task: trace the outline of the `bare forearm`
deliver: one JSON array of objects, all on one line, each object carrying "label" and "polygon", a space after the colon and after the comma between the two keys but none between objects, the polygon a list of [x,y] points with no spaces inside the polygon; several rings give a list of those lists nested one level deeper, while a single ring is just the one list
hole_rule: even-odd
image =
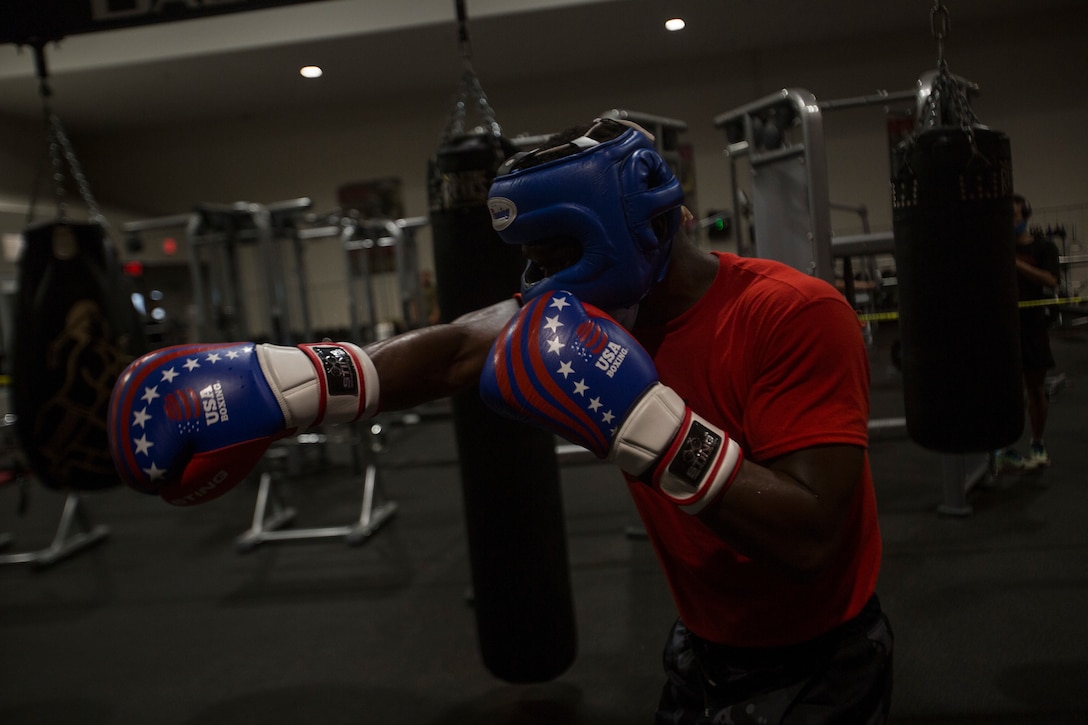
[{"label": "bare forearm", "polygon": [[380,410],[401,410],[451,395],[476,382],[493,341],[517,308],[517,303],[511,300],[469,314],[450,323],[435,325],[415,330],[369,345],[365,349],[374,362],[380,383]]},{"label": "bare forearm", "polygon": [[773,463],[770,468],[745,460],[731,486],[714,504],[701,514],[701,518],[735,548],[749,557],[776,563],[794,577],[807,578],[817,575],[841,544],[844,525],[860,474],[864,454],[861,448],[835,446],[808,450]]}]

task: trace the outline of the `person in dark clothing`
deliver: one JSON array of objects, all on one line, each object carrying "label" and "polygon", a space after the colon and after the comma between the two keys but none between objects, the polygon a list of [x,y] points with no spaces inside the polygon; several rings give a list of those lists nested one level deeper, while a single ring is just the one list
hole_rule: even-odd
[{"label": "person in dark clothing", "polygon": [[[1021,350],[1030,440],[1028,453],[1025,458],[1013,447],[1002,450],[996,455],[996,467],[999,472],[1011,470],[1032,470],[1049,466],[1050,459],[1044,440],[1049,404],[1045,383],[1047,371],[1055,366],[1049,338],[1050,315],[1046,306],[1020,306]],[[1020,301],[1045,300],[1053,297],[1059,284],[1060,267],[1058,247],[1040,231],[1029,230],[1028,223],[1032,212],[1030,203],[1021,195],[1013,195],[1013,218],[1016,240],[1016,262]]]}]

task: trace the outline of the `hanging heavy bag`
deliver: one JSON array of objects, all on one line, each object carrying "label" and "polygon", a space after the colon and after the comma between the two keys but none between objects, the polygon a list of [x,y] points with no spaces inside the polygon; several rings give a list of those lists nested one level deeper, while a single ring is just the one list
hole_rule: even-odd
[{"label": "hanging heavy bag", "polygon": [[17,435],[31,471],[49,488],[80,491],[104,489],[119,483],[110,455],[106,431],[108,407],[111,391],[124,366],[143,351],[143,326],[125,293],[126,283],[108,248],[103,228],[99,224],[58,221],[34,225],[24,230],[24,248],[18,264],[18,286],[15,307],[12,402]]},{"label": "hanging heavy bag", "polygon": [[[514,683],[541,682],[556,678],[570,666],[576,654],[576,631],[555,438],[546,432],[498,416],[483,404],[476,385],[451,399],[464,503],[478,638],[484,664],[495,677]],[[507,142],[485,133],[469,133],[446,138],[431,163],[430,210],[439,303],[445,321],[511,297],[516,292],[524,261],[518,248],[503,243],[492,228],[485,200],[497,167],[512,150]]]},{"label": "hanging heavy bag", "polygon": [[1018,439],[1024,423],[1015,250],[1012,217],[1012,182],[1010,141],[1005,134],[980,126],[965,127],[937,127],[923,132],[894,149],[892,162],[893,216],[906,422],[909,436],[922,447],[948,453],[993,451]]}]

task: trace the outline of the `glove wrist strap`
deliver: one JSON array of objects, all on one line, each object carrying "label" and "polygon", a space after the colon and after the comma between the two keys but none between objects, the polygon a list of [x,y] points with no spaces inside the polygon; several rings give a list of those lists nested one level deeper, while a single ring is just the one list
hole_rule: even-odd
[{"label": "glove wrist strap", "polygon": [[667,453],[662,457],[653,474],[653,486],[688,514],[697,514],[726,490],[732,483],[739,470],[743,456],[739,445],[722,431],[688,409],[684,424]]},{"label": "glove wrist strap", "polygon": [[629,474],[637,476],[650,472],[650,481],[654,488],[687,513],[697,514],[729,487],[740,467],[742,455],[739,445],[721,430],[689,409],[677,393],[659,382],[648,389],[631,410],[616,436],[608,458]]},{"label": "glove wrist strap", "polygon": [[293,347],[269,345],[258,345],[257,351],[262,371],[278,401],[288,430],[303,430],[325,423],[346,423],[373,416],[378,409],[379,391],[377,371],[369,357],[361,348],[350,343],[312,343]]}]

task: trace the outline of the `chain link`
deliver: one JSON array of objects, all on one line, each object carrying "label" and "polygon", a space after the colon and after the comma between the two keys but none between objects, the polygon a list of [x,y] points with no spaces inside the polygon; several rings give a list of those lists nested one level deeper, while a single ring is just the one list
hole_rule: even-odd
[{"label": "chain link", "polygon": [[64,165],[60,147],[60,143],[50,120],[47,115],[48,139],[48,145],[52,174],[52,185],[58,218],[63,219],[67,218],[66,192],[65,183],[66,178]]},{"label": "chain link", "polygon": [[[53,190],[57,211],[57,216],[61,221],[67,218],[66,166],[71,173],[83,201],[87,207],[90,220],[106,228],[107,223],[92,193],[88,182],[59,116],[53,111],[51,103],[52,91],[48,82],[48,75],[45,67],[44,46],[35,46],[39,80],[39,92],[48,135],[48,147],[52,174]],[[33,197],[27,217],[32,218],[34,202]]]},{"label": "chain link", "polygon": [[925,121],[922,129],[931,129],[939,127],[957,127],[968,137],[972,149],[976,149],[973,128],[979,124],[979,120],[970,105],[965,85],[952,76],[946,66],[939,70],[932,83],[930,94],[925,103]]},{"label": "chain link", "polygon": [[446,125],[442,140],[446,142],[465,133],[465,122],[471,102],[485,123],[486,130],[497,145],[502,133],[501,127],[497,121],[493,110],[483,90],[472,64],[472,50],[463,3],[457,3],[460,50],[463,62],[463,71],[457,97]]},{"label": "chain link", "polygon": [[931,31],[933,37],[937,40],[938,50],[938,68],[943,67],[946,63],[944,57],[944,42],[947,38],[951,27],[950,15],[941,0],[935,0],[934,5],[930,15]]},{"label": "chain link", "polygon": [[90,219],[95,222],[105,226],[105,219],[99,209],[81,165],[77,157],[61,122],[59,117],[54,112],[49,112],[49,120],[52,141],[50,147],[55,174],[54,178],[58,191],[58,208],[63,197],[63,168],[59,159],[59,151],[63,150],[65,160],[80,193],[81,198],[87,206]]},{"label": "chain link", "polygon": [[922,132],[941,127],[956,127],[967,136],[973,157],[981,157],[973,130],[980,122],[970,105],[967,85],[956,78],[949,70],[944,54],[944,42],[948,36],[951,24],[949,13],[942,0],[934,0],[934,6],[931,12],[931,31],[938,44],[938,65],[927,96],[919,113],[919,123],[912,136],[904,142],[908,154]]},{"label": "chain link", "polygon": [[955,78],[950,72],[944,54],[944,42],[948,37],[951,25],[950,15],[942,0],[934,0],[934,6],[931,12],[931,31],[938,44],[938,60],[937,73],[933,80],[929,96],[925,103],[925,128],[934,128],[938,126],[957,126],[968,135],[974,149],[973,127],[980,122],[970,106],[966,86]]},{"label": "chain link", "polygon": [[466,60],[466,67],[462,75],[457,98],[443,134],[443,141],[447,141],[454,137],[464,133],[466,119],[470,103],[474,103],[476,110],[485,122],[486,130],[496,138],[502,135],[502,129],[473,69],[470,61]]}]

